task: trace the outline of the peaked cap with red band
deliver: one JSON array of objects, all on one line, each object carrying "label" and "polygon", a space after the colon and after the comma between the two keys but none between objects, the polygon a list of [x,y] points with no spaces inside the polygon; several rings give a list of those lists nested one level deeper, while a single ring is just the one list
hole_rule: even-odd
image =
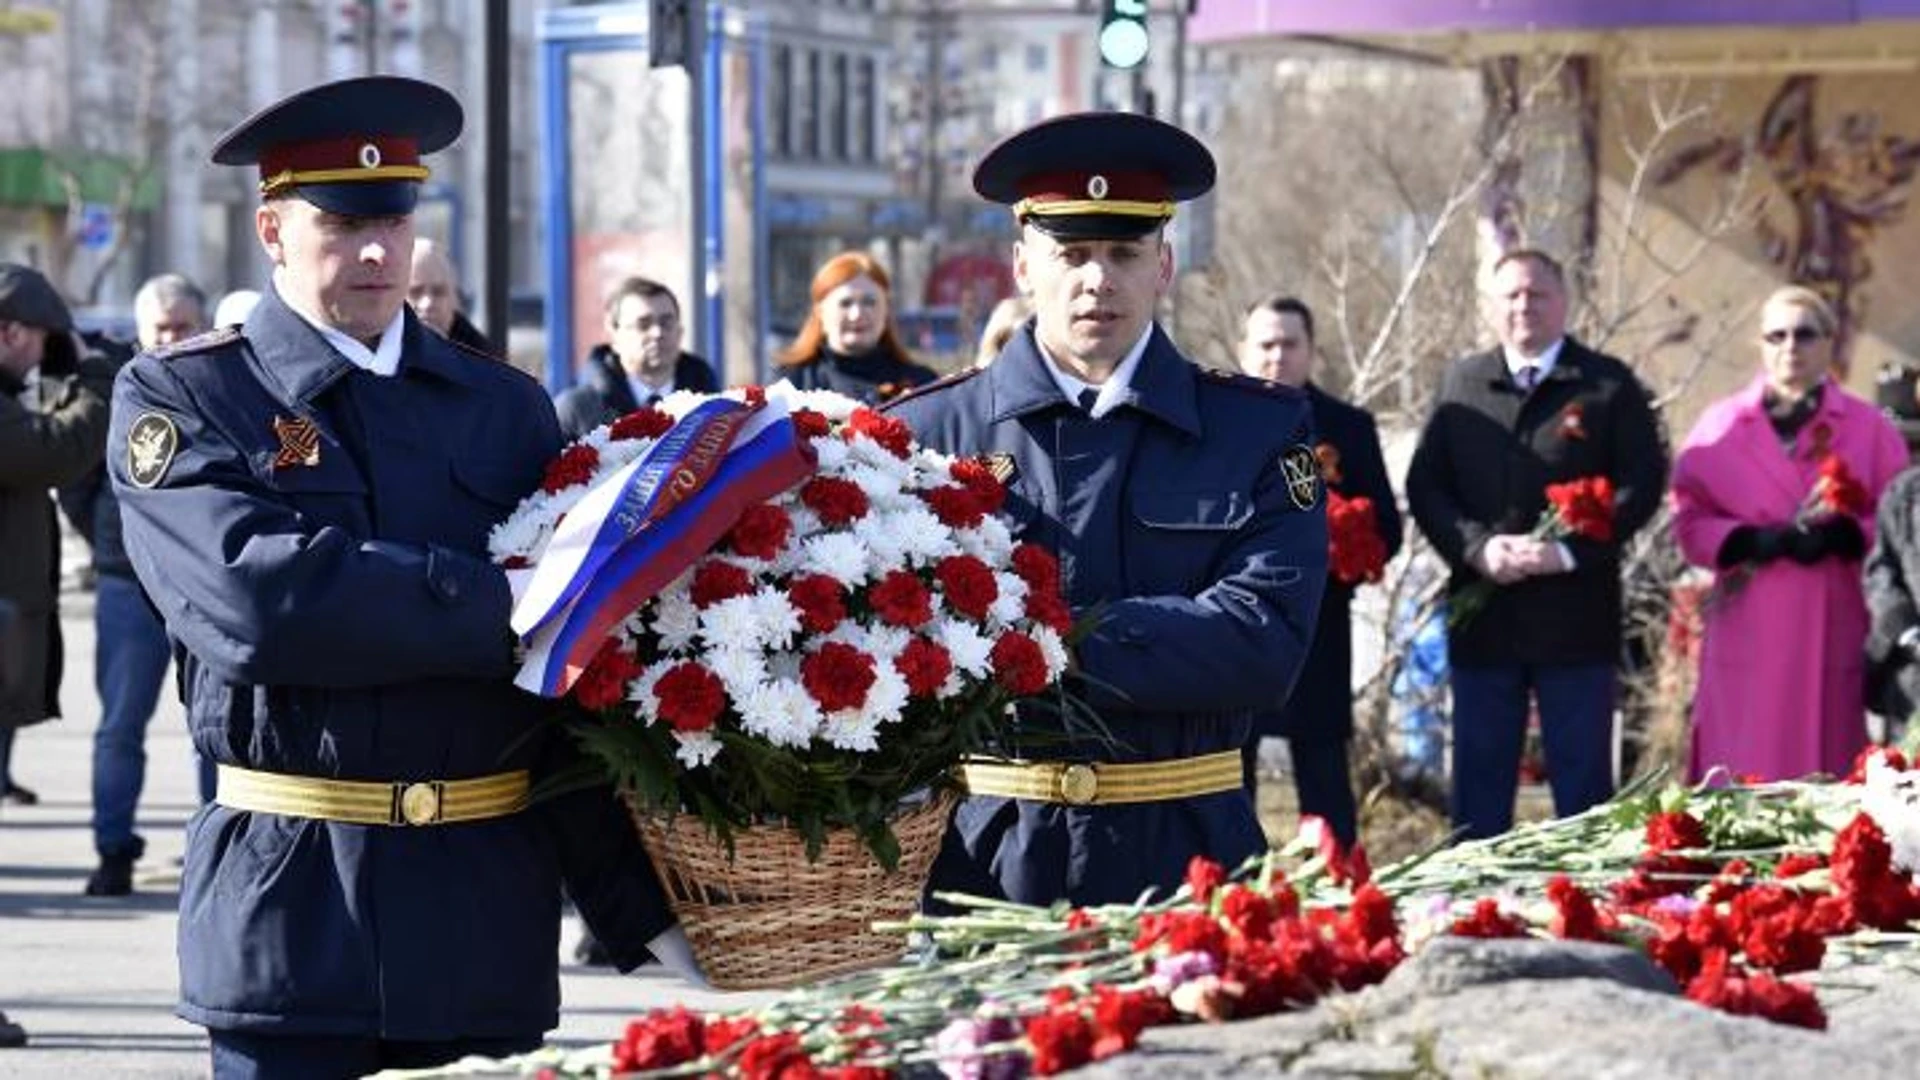
[{"label": "peaked cap with red band", "polygon": [[998,143],[976,166],[973,181],[976,192],[986,199],[1011,206],[1017,219],[1060,239],[1135,239],[1153,230],[1172,217],[1177,203],[1195,198],[1213,188],[1216,170],[1212,155],[1200,141],[1179,128],[1144,115],[1116,112],[1090,112],[1065,115],[1040,121]]},{"label": "peaked cap with red band", "polygon": [[411,213],[417,201],[420,184],[430,175],[421,157],[446,147],[460,135],[464,119],[461,107],[449,92],[426,82],[397,76],[372,76],[336,81],[300,91],[242,121],[218,140],[211,159],[219,165],[257,165],[262,196],[295,195],[326,211],[353,216],[387,216]]}]

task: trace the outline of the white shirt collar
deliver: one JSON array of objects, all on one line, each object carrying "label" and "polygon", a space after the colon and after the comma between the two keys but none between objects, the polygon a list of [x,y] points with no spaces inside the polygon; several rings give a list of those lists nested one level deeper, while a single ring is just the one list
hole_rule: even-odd
[{"label": "white shirt collar", "polygon": [[632,373],[627,371],[626,378],[635,402],[643,406],[652,398],[666,396],[675,390],[675,380],[670,376],[662,383],[655,385]]},{"label": "white shirt collar", "polygon": [[405,311],[404,305],[383,332],[375,348],[370,350],[364,343],[311,317],[292,302],[287,302],[287,307],[314,329],[341,355],[356,366],[380,376],[391,376],[396,374],[401,354]]},{"label": "white shirt collar", "polygon": [[[1130,398],[1130,381],[1138,366],[1153,332],[1153,323],[1150,321],[1142,334],[1123,358],[1106,382],[1098,387],[1098,395],[1089,416],[1095,419],[1102,418]],[[1068,373],[1052,357],[1036,336],[1035,342],[1047,362],[1046,366],[1067,402],[1077,404],[1080,392],[1092,386]]]},{"label": "white shirt collar", "polygon": [[1502,346],[1504,360],[1511,376],[1518,384],[1520,372],[1524,367],[1531,365],[1537,367],[1536,385],[1553,371],[1566,340],[1564,335],[1553,341],[1549,346],[1536,356],[1528,357],[1507,346]]}]

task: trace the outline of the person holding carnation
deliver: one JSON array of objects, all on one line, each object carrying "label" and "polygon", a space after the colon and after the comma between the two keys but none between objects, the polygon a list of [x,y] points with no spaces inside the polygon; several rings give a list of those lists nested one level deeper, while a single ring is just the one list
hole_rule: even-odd
[{"label": "person holding carnation", "polygon": [[1748,387],[1707,407],[1677,455],[1672,490],[1674,533],[1689,563],[1713,570],[1716,580],[1705,604],[1701,667],[1694,705],[1689,774],[1696,781],[1718,768],[1730,775],[1784,780],[1818,772],[1841,776],[1866,741],[1863,695],[1868,618],[1861,572],[1880,494],[1909,459],[1897,429],[1872,405],[1848,392],[1831,377],[1836,319],[1826,300],[1807,288],[1787,285],[1771,294],[1759,312],[1761,370]]},{"label": "person holding carnation", "polygon": [[[1064,711],[1026,707],[1002,752],[962,767],[968,797],[957,810],[928,886],[1036,904],[1132,902],[1147,888],[1170,894],[1195,855],[1234,867],[1267,846],[1241,771],[1253,711],[1280,707],[1307,655],[1326,574],[1327,533],[1309,401],[1300,390],[1190,363],[1152,318],[1174,274],[1165,228],[1178,202],[1207,192],[1216,176],[1212,156],[1199,141],[1172,125],[1130,113],[1087,113],[1047,119],[1001,142],[977,165],[973,187],[985,198],[1011,206],[1021,231],[1013,251],[1016,282],[1034,304],[1034,319],[1018,328],[994,361],[909,394],[890,407],[927,446],[982,458],[1009,487],[1003,509],[1019,538],[1057,555],[1059,580],[1082,629]],[[1076,706],[1096,713],[1104,732],[1071,721]]]},{"label": "person holding carnation", "polygon": [[879,404],[936,378],[934,370],[915,363],[899,339],[893,320],[890,278],[877,260],[862,252],[845,252],[826,261],[816,273],[809,288],[813,306],[795,341],[781,356],[776,375],[803,390],[830,390],[868,404]]},{"label": "person holding carnation", "polygon": [[1322,817],[1344,847],[1352,848],[1359,833],[1347,746],[1352,736],[1352,651],[1351,600],[1359,583],[1379,580],[1385,565],[1399,549],[1402,538],[1401,518],[1387,474],[1375,421],[1369,412],[1331,396],[1312,379],[1316,356],[1312,312],[1301,299],[1275,295],[1251,306],[1244,321],[1238,362],[1245,373],[1304,390],[1310,403],[1319,440],[1313,450],[1327,494],[1331,540],[1329,573],[1310,652],[1299,681],[1283,709],[1258,714],[1254,737],[1244,751],[1248,790],[1256,790],[1257,743],[1262,735],[1286,737],[1300,814]]}]

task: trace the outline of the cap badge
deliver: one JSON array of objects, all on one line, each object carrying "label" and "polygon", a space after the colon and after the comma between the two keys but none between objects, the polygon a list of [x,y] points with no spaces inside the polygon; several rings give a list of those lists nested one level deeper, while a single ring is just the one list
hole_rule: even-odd
[{"label": "cap badge", "polygon": [[381,164],[382,156],[378,146],[372,143],[366,143],[360,147],[358,155],[361,166],[368,169],[376,168]]},{"label": "cap badge", "polygon": [[171,418],[161,413],[148,412],[141,415],[129,429],[127,459],[128,476],[134,485],[141,488],[152,488],[163,478],[178,448],[178,432]]},{"label": "cap badge", "polygon": [[1109,183],[1106,177],[1100,174],[1094,174],[1089,178],[1087,186],[1087,193],[1090,198],[1098,200],[1106,198],[1109,191]]},{"label": "cap badge", "polygon": [[272,428],[280,443],[272,466],[276,470],[298,466],[313,467],[319,465],[319,431],[311,420],[305,417],[287,418],[275,417],[272,421]]}]

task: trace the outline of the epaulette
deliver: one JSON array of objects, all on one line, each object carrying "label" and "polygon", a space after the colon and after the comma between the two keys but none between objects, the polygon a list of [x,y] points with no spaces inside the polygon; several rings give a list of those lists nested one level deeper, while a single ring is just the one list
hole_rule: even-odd
[{"label": "epaulette", "polygon": [[906,390],[884,403],[885,407],[891,407],[935,391],[957,385],[982,373],[985,369],[978,367],[969,367],[929,382]]},{"label": "epaulette", "polygon": [[242,340],[241,330],[238,326],[227,325],[172,343],[149,350],[145,354],[160,360],[171,360],[180,356],[209,351]]},{"label": "epaulette", "polygon": [[1302,395],[1303,391],[1287,385],[1237,371],[1200,364],[1195,364],[1201,375],[1211,381],[1272,396],[1283,397]]}]

